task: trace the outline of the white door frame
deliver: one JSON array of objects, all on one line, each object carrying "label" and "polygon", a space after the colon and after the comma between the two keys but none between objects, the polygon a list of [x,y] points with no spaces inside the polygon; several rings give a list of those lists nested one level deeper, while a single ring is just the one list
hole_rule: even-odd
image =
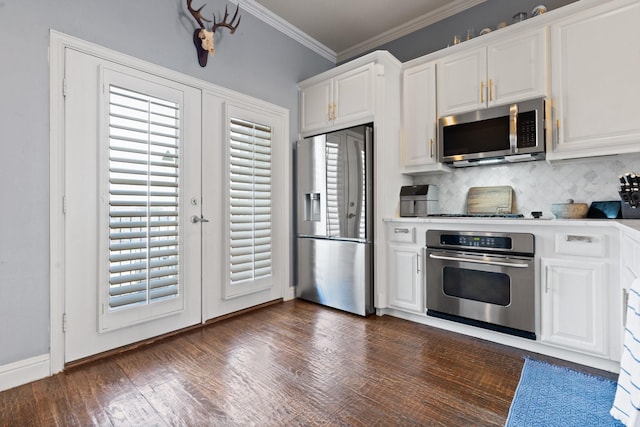
[{"label": "white door frame", "polygon": [[[228,89],[223,88],[169,69],[96,45],[51,29],[49,54],[50,68],[50,296],[50,347],[49,354],[50,374],[61,372],[64,368],[65,354],[64,329],[65,273],[64,269],[65,251],[64,239],[65,233],[64,207],[65,175],[64,83],[65,49],[69,48],[114,62],[120,63],[145,72],[198,88],[214,92],[221,97],[240,102],[263,106],[279,111],[283,119],[283,140],[287,145],[286,165],[287,185],[283,185],[284,199],[290,200],[290,188],[289,111],[283,108]],[[293,291],[289,284],[289,249],[290,237],[282,236],[283,247],[281,260],[277,260],[281,274],[279,281],[282,287],[282,294],[286,300],[293,298]],[[289,226],[290,209],[283,209],[282,224]]]}]

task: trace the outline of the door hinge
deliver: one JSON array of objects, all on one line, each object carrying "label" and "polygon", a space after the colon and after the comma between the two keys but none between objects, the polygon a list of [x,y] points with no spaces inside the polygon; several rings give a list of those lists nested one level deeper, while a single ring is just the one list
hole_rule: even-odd
[{"label": "door hinge", "polygon": [[63,332],[66,332],[67,330],[67,316],[65,312],[63,315],[62,324],[62,328]]}]

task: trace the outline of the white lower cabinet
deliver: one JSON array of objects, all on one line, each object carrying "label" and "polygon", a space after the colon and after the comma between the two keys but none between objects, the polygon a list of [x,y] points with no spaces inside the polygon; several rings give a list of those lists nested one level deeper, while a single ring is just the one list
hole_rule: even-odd
[{"label": "white lower cabinet", "polygon": [[605,357],[609,356],[609,348],[607,338],[609,320],[607,279],[607,264],[603,262],[583,261],[549,258],[541,258],[542,271],[541,280],[541,341],[565,348],[573,349]]},{"label": "white lower cabinet", "polygon": [[[536,271],[536,290],[538,325],[534,351],[601,368],[610,369],[621,359],[623,327],[623,315],[626,305],[624,291],[640,274],[640,230],[634,233],[621,233],[618,227],[604,221],[580,222],[558,220],[551,222],[536,221],[534,226],[526,221],[501,223],[501,232],[531,232],[535,235]],[[462,220],[447,222],[437,220],[427,222],[399,220],[386,222],[387,298],[383,307],[393,313],[440,327],[444,323],[457,330],[458,324],[437,319],[437,324],[426,313],[426,229],[496,231],[496,221],[472,223]],[[519,345],[511,340],[508,345]],[[478,334],[487,332],[478,328]]]},{"label": "white lower cabinet", "polygon": [[622,237],[621,266],[623,279],[622,284],[623,288],[629,289],[633,281],[640,276],[640,242],[630,236],[626,235]]},{"label": "white lower cabinet", "polygon": [[389,272],[390,300],[389,302],[392,307],[415,312],[424,313],[424,298],[422,266],[422,258],[421,254],[422,248],[410,245],[389,244],[389,257],[390,261]]},{"label": "white lower cabinet", "polygon": [[640,277],[640,233],[634,232],[632,238],[631,233],[623,235],[621,241],[620,273],[621,289],[622,316],[622,328],[626,327],[627,307],[629,291],[634,282]]},{"label": "white lower cabinet", "polygon": [[423,261],[423,246],[415,241],[418,236],[424,237],[424,232],[420,231],[416,234],[416,227],[397,223],[395,224],[388,224],[387,229],[388,243],[387,247],[389,306],[397,309],[424,314],[425,306],[424,296]]},{"label": "white lower cabinet", "polygon": [[580,225],[564,221],[552,226],[546,227],[536,234],[536,244],[540,259],[540,302],[541,334],[540,341],[545,344],[619,362],[622,331],[623,300],[620,284],[620,231],[614,227],[609,227],[602,223],[595,224],[587,223]]}]

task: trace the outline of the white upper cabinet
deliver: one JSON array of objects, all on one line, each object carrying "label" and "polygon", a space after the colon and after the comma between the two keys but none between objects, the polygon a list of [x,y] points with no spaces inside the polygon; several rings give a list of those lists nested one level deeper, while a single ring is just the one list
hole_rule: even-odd
[{"label": "white upper cabinet", "polygon": [[547,92],[548,48],[547,29],[543,29],[512,36],[502,41],[494,42],[486,46],[465,51],[442,58],[437,62],[438,82],[438,112],[440,116],[475,110],[516,101],[545,96]]},{"label": "white upper cabinet", "polygon": [[473,110],[486,107],[486,48],[482,48],[464,52],[446,57],[438,61],[437,66],[438,114],[442,116],[460,112]]},{"label": "white upper cabinet", "polygon": [[548,32],[546,28],[535,32],[516,37],[513,36],[504,41],[489,45],[487,49],[488,89],[488,106],[502,104],[539,97],[547,96],[548,54]]},{"label": "white upper cabinet", "polygon": [[403,124],[403,168],[428,165],[437,163],[436,143],[437,129],[436,94],[436,68],[435,63],[426,63],[406,69],[403,73],[403,106],[402,110]]},{"label": "white upper cabinet", "polygon": [[612,1],[564,18],[551,26],[551,80],[553,104],[553,152],[546,157],[551,160],[556,159],[626,153],[640,151],[640,73],[640,3],[636,0]]},{"label": "white upper cabinet", "polygon": [[333,86],[333,79],[329,79],[303,89],[300,93],[301,107],[301,132],[311,130],[324,128],[330,125],[331,121],[331,114]]},{"label": "white upper cabinet", "polygon": [[323,130],[344,125],[356,124],[373,117],[374,113],[374,64],[370,63],[358,67],[322,81],[301,88],[300,92],[301,112],[300,121],[302,134]]}]

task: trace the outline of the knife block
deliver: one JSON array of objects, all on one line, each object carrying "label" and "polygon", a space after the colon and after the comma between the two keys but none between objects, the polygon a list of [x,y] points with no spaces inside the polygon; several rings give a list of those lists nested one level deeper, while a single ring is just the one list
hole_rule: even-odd
[{"label": "knife block", "polygon": [[624,202],[622,202],[622,219],[640,219],[640,207],[636,208],[632,208],[628,203]]}]

